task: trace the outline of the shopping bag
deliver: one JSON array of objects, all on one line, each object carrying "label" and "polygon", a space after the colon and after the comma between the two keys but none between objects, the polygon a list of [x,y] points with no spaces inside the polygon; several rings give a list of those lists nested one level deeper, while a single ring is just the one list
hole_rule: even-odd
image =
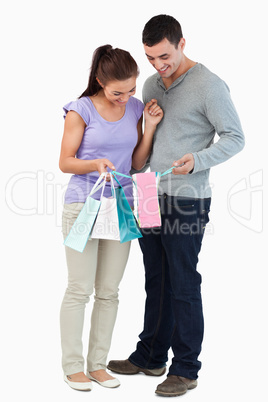
[{"label": "shopping bag", "polygon": [[158,187],[160,179],[161,174],[158,172],[147,172],[143,173],[138,173],[133,175],[133,180],[136,186],[137,192],[137,217],[140,228],[146,228],[157,227],[161,226],[161,217],[158,198]]},{"label": "shopping bag", "polygon": [[112,175],[111,176],[111,197],[108,198],[103,196],[103,191],[100,200],[100,206],[97,217],[94,224],[90,237],[91,238],[114,240],[120,241],[120,237],[119,224],[117,210],[117,204],[114,185]]},{"label": "shopping bag", "polygon": [[102,174],[96,182],[86,200],[84,205],[79,214],[71,229],[64,242],[64,245],[82,253],[84,249],[88,240],[97,215],[100,207],[100,201],[92,198],[92,195],[96,192],[101,188],[105,189],[104,188],[105,184],[105,176]]},{"label": "shopping bag", "polygon": [[142,235],[137,225],[136,219],[124,193],[123,187],[120,184],[119,187],[115,189],[117,204],[117,209],[119,225],[120,237],[120,243],[122,243],[136,239],[142,237]]}]

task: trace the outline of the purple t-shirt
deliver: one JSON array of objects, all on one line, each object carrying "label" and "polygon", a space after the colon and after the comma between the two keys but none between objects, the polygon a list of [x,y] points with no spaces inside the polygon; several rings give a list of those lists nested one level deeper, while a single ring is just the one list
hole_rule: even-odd
[{"label": "purple t-shirt", "polygon": [[[126,104],[124,116],[119,120],[114,122],[110,122],[101,117],[89,97],[83,97],[75,101],[70,102],[63,107],[65,113],[64,118],[70,110],[75,111],[82,117],[86,125],[83,137],[79,148],[76,157],[83,160],[88,160],[105,158],[110,160],[114,165],[117,171],[124,174],[129,175],[132,159],[132,154],[138,140],[137,124],[143,112],[144,106],[142,102],[132,96]],[[65,203],[84,202],[89,194],[99,175],[98,171],[80,175],[74,174],[70,179],[67,190],[65,194]],[[132,206],[132,180],[119,176],[118,178],[124,189],[127,198]],[[104,191],[104,196],[108,198],[111,194],[110,183],[106,183]],[[91,196],[96,199],[100,199],[101,189]]]}]

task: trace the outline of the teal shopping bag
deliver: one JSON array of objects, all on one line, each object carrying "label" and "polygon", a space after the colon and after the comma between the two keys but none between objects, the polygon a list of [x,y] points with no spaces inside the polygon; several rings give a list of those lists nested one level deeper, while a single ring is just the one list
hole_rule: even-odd
[{"label": "teal shopping bag", "polygon": [[121,185],[115,189],[117,204],[117,209],[119,225],[120,237],[120,243],[122,243],[142,237],[142,235],[137,225],[136,219],[130,206],[128,202],[123,189]]},{"label": "teal shopping bag", "polygon": [[82,252],[84,249],[88,240],[97,215],[100,207],[100,201],[96,200],[89,196],[87,198],[85,203],[77,218],[72,227],[63,244],[77,251]]},{"label": "teal shopping bag", "polygon": [[73,249],[82,253],[85,247],[90,235],[98,213],[100,207],[101,201],[93,199],[95,198],[90,197],[101,188],[103,189],[102,192],[103,192],[106,181],[106,177],[103,173],[98,179],[95,184],[86,200],[84,205],[79,214],[63,244]]}]

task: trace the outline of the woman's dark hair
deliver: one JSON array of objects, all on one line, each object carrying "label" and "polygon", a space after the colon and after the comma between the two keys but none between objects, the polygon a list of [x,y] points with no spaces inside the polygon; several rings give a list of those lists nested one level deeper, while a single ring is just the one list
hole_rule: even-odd
[{"label": "woman's dark hair", "polygon": [[143,31],[142,36],[142,43],[150,47],[151,47],[159,43],[164,39],[168,39],[170,43],[174,44],[177,49],[178,44],[180,40],[183,36],[181,26],[179,22],[174,18],[170,16],[162,14],[154,17],[149,20],[146,24]]},{"label": "woman's dark hair", "polygon": [[81,94],[79,98],[86,96],[92,96],[98,93],[101,87],[96,78],[105,86],[110,81],[116,80],[121,81],[126,80],[134,76],[137,77],[139,74],[139,70],[136,62],[130,54],[130,53],[124,50],[116,48],[117,49],[113,49],[111,45],[105,45],[96,49],[93,55],[88,85],[87,89]]}]

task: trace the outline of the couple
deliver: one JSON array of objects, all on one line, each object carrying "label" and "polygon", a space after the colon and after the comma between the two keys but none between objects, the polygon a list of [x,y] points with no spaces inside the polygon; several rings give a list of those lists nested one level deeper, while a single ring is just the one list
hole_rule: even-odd
[{"label": "couple", "polygon": [[[64,106],[65,124],[60,157],[60,170],[72,174],[66,193],[63,214],[63,235],[66,237],[99,175],[109,169],[129,175],[131,168],[138,171],[145,167],[149,157],[151,171],[163,172],[174,165],[172,174],[161,179],[159,193],[162,227],[152,230],[142,230],[143,237],[139,241],[144,258],[146,299],[143,331],[135,351],[125,360],[113,360],[106,364],[118,307],[118,287],[123,275],[129,254],[130,242],[121,244],[117,241],[92,239],[81,253],[66,247],[66,255],[68,270],[68,285],[62,304],[60,317],[61,327],[62,359],[64,378],[70,387],[81,390],[92,390],[92,380],[105,387],[117,387],[121,383],[106,371],[107,366],[113,372],[121,374],[136,374],[140,372],[153,376],[160,376],[165,374],[169,348],[173,350],[173,359],[166,379],[155,389],[159,396],[178,396],[196,387],[201,363],[198,359],[201,349],[204,328],[201,295],[201,276],[196,269],[206,224],[209,220],[211,193],[208,180],[210,168],[229,159],[244,147],[244,136],[238,116],[231,99],[227,85],[204,66],[187,58],[184,53],[185,43],[179,22],[171,16],[159,15],[149,20],[144,28],[142,38],[146,57],[157,72],[147,79],[143,88],[143,103],[134,98],[138,68],[135,61],[128,52],[106,45],[97,49],[93,57],[88,86],[79,99]],[[92,313],[87,360],[87,370],[85,375],[82,348],[82,336],[85,306],[95,289],[95,300]],[[132,182],[125,176],[120,181],[132,206]],[[104,196],[111,196],[110,182],[106,183]],[[215,133],[219,136],[218,142],[213,144]],[[92,196],[99,199],[100,191]],[[143,129],[143,113],[145,120]]]}]

